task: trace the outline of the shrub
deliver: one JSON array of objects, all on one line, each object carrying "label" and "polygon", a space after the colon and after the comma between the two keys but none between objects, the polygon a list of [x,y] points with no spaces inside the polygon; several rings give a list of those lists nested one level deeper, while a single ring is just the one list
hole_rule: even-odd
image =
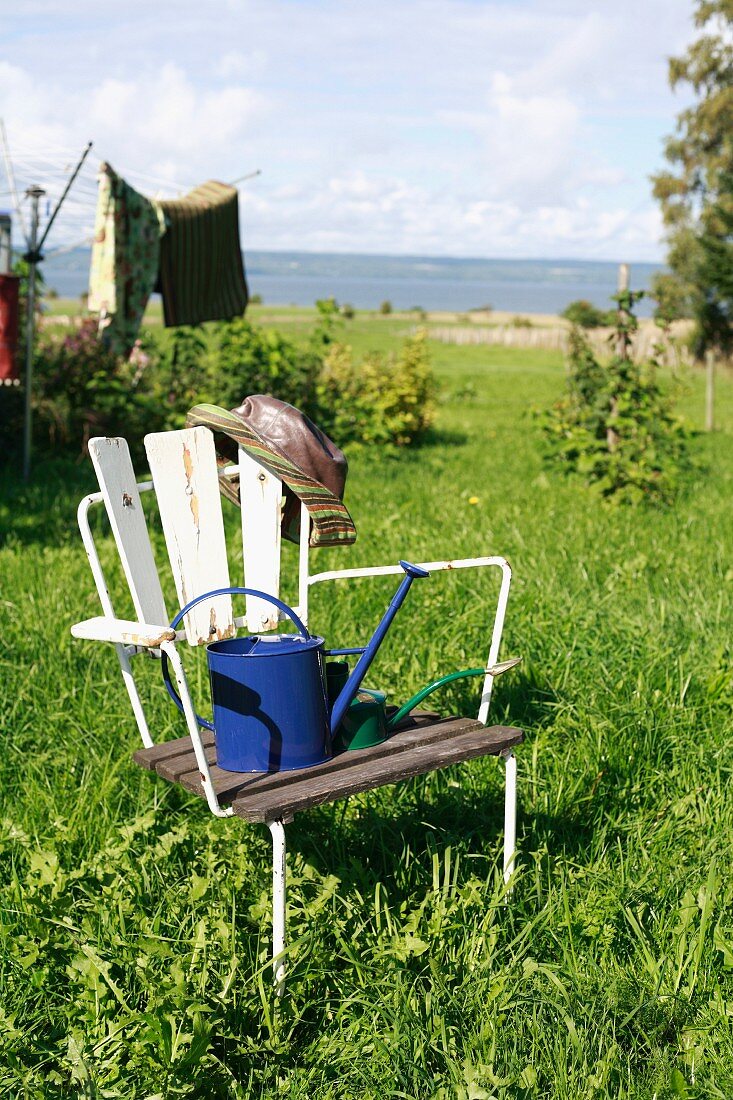
[{"label": "shrub", "polygon": [[355,361],[352,347],[342,344],[333,344],[326,356],[318,385],[318,410],[317,423],[341,445],[352,441],[366,443],[387,443],[402,446],[415,442],[423,436],[433,421],[437,386],[430,365],[425,331],[421,330],[406,341],[397,356],[370,352],[359,362]]},{"label": "shrub", "polygon": [[216,333],[215,365],[212,372],[211,383],[215,398],[215,403],[230,408],[239,404],[246,395],[258,393],[268,393],[297,406],[311,417],[315,411],[316,383],[321,361],[318,351],[313,347],[301,348],[293,341],[275,330],[256,326],[242,317],[218,326]]},{"label": "shrub", "polygon": [[678,486],[679,475],[689,463],[687,455],[687,430],[673,412],[673,395],[660,387],[656,363],[634,364],[628,354],[629,339],[636,323],[630,308],[640,295],[624,292],[616,297],[620,303],[617,334],[618,352],[607,365],[602,365],[595,357],[581,329],[575,325],[570,335],[567,394],[543,416],[543,424],[552,457],[570,471],[580,474],[607,499],[627,503],[638,503],[645,500],[660,502],[670,500]]},{"label": "shrub", "polygon": [[354,319],[355,314],[355,308],[349,303],[344,303],[340,308],[341,316],[348,320]]},{"label": "shrub", "polygon": [[668,324],[675,320],[692,317],[693,307],[689,299],[688,288],[673,274],[665,272],[659,272],[652,278],[652,296],[656,302],[653,315],[656,322],[663,325]]},{"label": "shrub", "polygon": [[515,328],[521,329],[532,328],[533,326],[531,319],[521,315],[514,315],[510,320],[509,324]]},{"label": "shrub", "polygon": [[393,308],[392,304],[390,300],[383,300],[379,307],[379,313],[386,315],[393,313]]},{"label": "shrub", "polygon": [[[141,455],[143,437],[147,432],[182,427],[189,407],[203,401],[234,408],[249,394],[266,392],[300,407],[340,443],[353,441],[407,444],[420,437],[432,420],[435,388],[423,332],[406,343],[397,357],[368,354],[360,364],[354,363],[351,350],[333,341],[340,320],[335,299],[325,299],[318,304],[318,322],[300,344],[280,333],[238,318],[231,322],[197,327],[179,327],[155,337],[142,333],[127,361],[114,356],[100,342],[96,318],[86,318],[69,332],[40,332],[35,358],[34,393],[35,436],[37,445],[83,450],[92,434],[125,435],[135,456]],[[0,429],[11,444],[22,438],[22,394],[14,389],[0,405]]]},{"label": "shrub", "polygon": [[137,346],[138,356],[124,362],[104,348],[98,336],[96,319],[87,318],[75,326],[71,333],[42,335],[39,340],[35,357],[34,388],[35,430],[38,435],[54,446],[70,446],[84,450],[90,437],[96,434],[112,435],[123,434],[141,442],[144,433],[162,426],[162,416],[151,394],[145,373],[153,357],[144,352],[141,341]]},{"label": "shrub", "polygon": [[201,327],[180,326],[173,329],[158,368],[153,377],[153,391],[162,411],[165,429],[177,429],[183,426],[188,409],[193,405],[204,401],[218,403],[218,384],[210,347],[210,339]]},{"label": "shrub", "polygon": [[615,315],[613,311],[601,310],[588,301],[582,299],[573,301],[562,311],[561,316],[573,324],[582,328],[593,328],[606,326],[614,323]]}]

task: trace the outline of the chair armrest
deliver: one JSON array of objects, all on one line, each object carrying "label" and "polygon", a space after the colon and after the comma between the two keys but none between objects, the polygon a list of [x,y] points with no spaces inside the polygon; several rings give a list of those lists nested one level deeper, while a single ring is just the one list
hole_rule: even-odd
[{"label": "chair armrest", "polygon": [[[362,578],[394,575],[403,576],[403,570],[399,564],[385,566],[367,567],[334,570],[310,575],[307,582],[309,586],[328,580]],[[430,572],[450,571],[459,569],[492,566],[498,567],[507,571],[511,576],[511,571],[505,558],[498,556],[483,557],[414,563]]]},{"label": "chair armrest", "polygon": [[147,648],[158,648],[163,641],[173,641],[176,637],[176,631],[167,626],[159,626],[99,616],[79,623],[71,627],[71,634],[75,638],[110,642]]}]

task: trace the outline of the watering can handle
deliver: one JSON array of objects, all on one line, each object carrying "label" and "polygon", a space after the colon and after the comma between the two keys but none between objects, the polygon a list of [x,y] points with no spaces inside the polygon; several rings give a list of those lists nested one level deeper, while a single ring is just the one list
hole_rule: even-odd
[{"label": "watering can handle", "polygon": [[[197,604],[208,598],[224,595],[251,595],[270,602],[289,617],[305,640],[309,640],[311,636],[306,627],[294,610],[277,598],[260,590],[244,587],[226,587],[207,592],[203,594],[186,604],[178,613],[170,625],[170,629],[175,629],[189,611]],[[171,698],[180,711],[185,714],[183,704],[171,681],[167,654],[162,650],[161,655],[161,668],[166,688]],[[196,719],[201,726],[213,731],[214,724],[195,713]]]}]

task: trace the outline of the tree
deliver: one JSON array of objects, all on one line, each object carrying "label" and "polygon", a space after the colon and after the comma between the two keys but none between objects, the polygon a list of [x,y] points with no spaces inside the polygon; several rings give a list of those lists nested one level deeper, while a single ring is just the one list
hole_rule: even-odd
[{"label": "tree", "polygon": [[668,262],[672,275],[658,276],[652,289],[660,304],[656,314],[666,322],[682,315],[692,315],[696,322],[695,349],[699,355],[710,347],[727,351],[733,342],[730,293],[731,273],[726,266],[733,258],[729,245],[733,211],[733,0],[697,0],[693,23],[702,32],[681,57],[669,59],[669,80],[673,89],[684,83],[691,87],[696,100],[678,116],[676,134],[667,139],[664,153],[671,167],[652,178],[654,194],[660,203],[667,232]]}]

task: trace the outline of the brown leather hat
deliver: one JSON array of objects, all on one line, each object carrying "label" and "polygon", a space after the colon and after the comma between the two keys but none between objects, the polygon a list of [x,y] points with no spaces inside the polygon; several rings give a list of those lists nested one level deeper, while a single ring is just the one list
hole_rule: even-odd
[{"label": "brown leather hat", "polygon": [[[282,520],[282,535],[292,541],[299,541],[301,501],[305,504],[311,519],[310,546],[348,544],[356,539],[356,528],[342,500],[348,466],[344,454],[308,417],[295,407],[269,395],[251,395],[232,411],[206,404],[195,406],[186,417],[188,426],[205,425],[215,433],[217,448],[222,464],[237,463],[236,445],[242,446],[255,460],[271,470],[283,482],[285,497]],[[221,490],[228,497],[239,504],[238,477],[228,475],[220,479]]]}]

